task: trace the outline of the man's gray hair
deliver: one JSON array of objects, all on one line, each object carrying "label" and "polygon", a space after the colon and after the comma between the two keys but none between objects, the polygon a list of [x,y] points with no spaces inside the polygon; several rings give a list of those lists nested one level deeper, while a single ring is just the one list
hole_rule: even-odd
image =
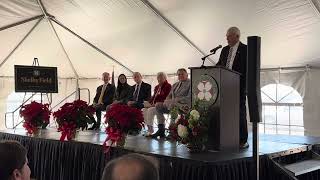
[{"label": "man's gray hair", "polygon": [[238,35],[240,38],[240,29],[237,27],[230,27],[227,32],[229,33]]},{"label": "man's gray hair", "polygon": [[[118,167],[120,166],[129,165],[129,167],[132,167],[131,171],[136,170],[133,174],[130,174],[131,180],[159,180],[159,164],[158,160],[152,157],[140,154],[134,153],[132,154],[128,154],[120,157],[109,162],[108,163],[104,169],[103,175],[101,180],[113,180],[118,179],[116,178],[120,176],[120,174],[115,174],[114,170]],[[137,168],[139,169],[137,172]]]},{"label": "man's gray hair", "polygon": [[161,76],[166,80],[167,80],[167,76],[166,73],[162,72],[158,72],[157,74],[157,78]]},{"label": "man's gray hair", "polygon": [[135,75],[139,75],[138,76],[142,77],[141,73],[139,72],[135,72],[134,71],[133,76]]},{"label": "man's gray hair", "polygon": [[111,75],[107,72],[104,72],[103,71],[102,76],[104,76]]}]

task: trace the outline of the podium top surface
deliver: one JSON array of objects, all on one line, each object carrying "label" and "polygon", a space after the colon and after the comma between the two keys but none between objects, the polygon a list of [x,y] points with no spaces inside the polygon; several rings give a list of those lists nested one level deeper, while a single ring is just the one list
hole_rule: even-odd
[{"label": "podium top surface", "polygon": [[227,71],[229,71],[240,75],[242,74],[238,72],[230,69],[223,66],[203,66],[201,67],[189,67],[188,69],[192,70],[193,69],[223,69]]}]

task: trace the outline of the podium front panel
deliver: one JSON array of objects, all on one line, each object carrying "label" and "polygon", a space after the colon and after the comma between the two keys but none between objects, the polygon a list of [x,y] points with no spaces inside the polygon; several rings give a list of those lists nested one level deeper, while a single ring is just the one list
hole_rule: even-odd
[{"label": "podium front panel", "polygon": [[240,98],[239,93],[240,80],[239,74],[229,70],[222,68],[213,67],[211,68],[191,68],[192,96],[192,106],[198,100],[202,100],[202,105],[208,108],[209,112],[208,118],[210,119],[208,137],[208,141],[207,148],[215,150],[221,150],[238,149],[239,145],[239,102]]}]

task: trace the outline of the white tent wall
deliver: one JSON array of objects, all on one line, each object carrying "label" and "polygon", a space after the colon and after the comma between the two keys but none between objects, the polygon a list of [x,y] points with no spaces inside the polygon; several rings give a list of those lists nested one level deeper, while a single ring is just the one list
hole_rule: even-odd
[{"label": "white tent wall", "polygon": [[0,121],[0,129],[4,129],[5,127],[5,121],[4,116],[7,111],[6,107],[7,99],[7,98],[10,94],[10,93],[14,91],[14,79],[12,78],[0,78],[0,112],[1,116]]},{"label": "white tent wall", "polygon": [[320,74],[320,70],[316,69],[312,69],[307,73],[306,84],[306,89],[304,99],[304,115],[305,131],[305,135],[320,136],[320,84],[320,78],[319,80]]},{"label": "white tent wall", "polygon": [[[82,88],[88,88],[90,92],[90,104],[94,103],[93,102],[93,99],[96,93],[96,88],[100,85],[102,84],[102,80],[98,78],[94,79],[80,79],[79,82],[79,87]],[[89,99],[88,95],[86,91],[81,91],[80,95],[80,99],[87,101],[89,100]]]},{"label": "white tent wall", "polygon": [[299,67],[301,68],[290,70],[284,70],[280,68],[277,70],[262,70],[261,75],[261,83],[260,81],[261,88],[269,84],[280,84],[288,86],[293,88],[299,93],[302,98],[304,98],[305,94],[307,76],[309,71],[308,67],[302,68],[304,67]]},{"label": "white tent wall", "polygon": [[305,135],[316,136],[320,136],[320,123],[319,119],[320,115],[319,108],[320,110],[320,79],[317,77],[320,77],[320,71],[318,67],[311,68],[312,69],[304,68],[297,70],[290,70],[270,71],[263,71],[261,74],[261,87],[265,86],[265,85],[278,83],[292,87],[303,97],[303,120],[305,132]]},{"label": "white tent wall", "polygon": [[[8,96],[12,93],[14,92],[14,79],[12,78],[0,78],[0,114],[2,115],[0,119],[0,129],[4,129],[5,127],[5,120],[4,115],[7,111],[7,104]],[[74,92],[76,89],[76,80],[74,79],[64,79],[60,78],[58,81],[58,92],[60,93],[54,94],[53,92],[52,97],[52,105],[54,106],[67,96]],[[62,103],[69,102],[71,102],[77,97],[74,95]],[[43,99],[44,103],[48,103],[46,96],[43,96]],[[54,111],[55,110],[61,106],[58,106]],[[84,96],[84,100],[88,100],[85,98]]]}]

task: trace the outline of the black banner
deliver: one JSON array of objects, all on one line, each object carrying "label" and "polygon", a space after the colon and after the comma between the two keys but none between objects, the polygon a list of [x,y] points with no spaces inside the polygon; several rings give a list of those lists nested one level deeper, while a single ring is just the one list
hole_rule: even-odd
[{"label": "black banner", "polygon": [[51,93],[58,93],[58,86],[57,71],[57,67],[32,66],[26,66],[16,65],[14,66],[15,72],[15,92],[30,92]]}]

